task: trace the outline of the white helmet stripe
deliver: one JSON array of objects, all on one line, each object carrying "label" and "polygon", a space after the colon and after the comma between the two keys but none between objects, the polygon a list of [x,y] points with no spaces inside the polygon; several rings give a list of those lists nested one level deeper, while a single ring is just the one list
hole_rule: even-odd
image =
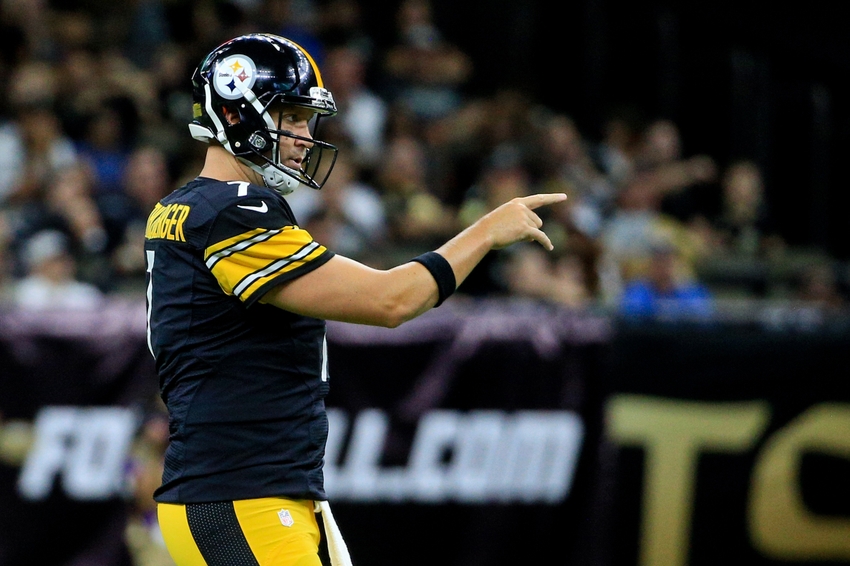
[{"label": "white helmet stripe", "polygon": [[204,85],[205,93],[205,103],[206,111],[216,127],[216,138],[228,151],[232,153],[230,146],[230,143],[224,131],[224,127],[217,114],[212,107],[212,97],[209,83]]},{"label": "white helmet stripe", "polygon": [[[256,111],[266,124],[267,132],[272,141],[272,145],[271,149],[272,153],[271,166],[275,167],[279,169],[284,167],[280,161],[280,146],[279,148],[280,137],[277,131],[277,126],[272,118],[260,102],[252,90],[241,83],[237,83],[235,86],[241,93],[243,97]],[[267,182],[273,180],[266,175],[269,165],[267,165],[259,168]],[[279,186],[280,182],[275,184]],[[291,183],[285,183],[289,186]]]},{"label": "white helmet stripe", "polygon": [[[251,89],[245,87],[243,84],[240,83],[235,85],[237,89],[241,92],[243,96],[252,106],[263,119],[270,131],[276,129],[276,125]],[[274,132],[268,132],[271,134]]]}]

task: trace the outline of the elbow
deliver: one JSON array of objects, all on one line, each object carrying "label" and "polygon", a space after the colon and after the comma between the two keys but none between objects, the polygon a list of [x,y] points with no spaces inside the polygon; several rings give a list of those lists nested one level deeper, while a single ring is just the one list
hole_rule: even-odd
[{"label": "elbow", "polygon": [[428,308],[411,304],[407,301],[401,300],[394,300],[387,303],[382,310],[382,314],[380,318],[379,325],[387,328],[396,328],[408,321],[422,314]]},{"label": "elbow", "polygon": [[399,308],[386,311],[383,316],[380,325],[387,328],[396,328],[405,322],[415,317],[416,313],[408,310]]},{"label": "elbow", "polygon": [[398,317],[392,317],[384,320],[381,326],[392,329],[398,327],[409,319]]},{"label": "elbow", "polygon": [[[373,312],[376,319],[374,323],[380,326],[390,328],[396,328],[406,322],[419,316],[428,310],[434,305],[436,296],[436,289],[430,290],[409,274],[399,284],[398,280],[400,276],[397,271],[391,270],[394,278],[389,280],[384,286],[376,286],[383,291],[373,295]],[[414,270],[413,275],[418,274]]]}]

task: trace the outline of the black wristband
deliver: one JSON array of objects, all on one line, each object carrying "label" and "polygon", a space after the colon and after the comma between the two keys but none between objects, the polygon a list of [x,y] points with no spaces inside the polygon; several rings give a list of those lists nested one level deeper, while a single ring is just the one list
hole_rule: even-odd
[{"label": "black wristband", "polygon": [[433,308],[440,306],[456,289],[456,280],[454,272],[450,264],[443,256],[436,252],[430,251],[416,257],[410,260],[422,264],[431,274],[437,283],[439,299]]}]

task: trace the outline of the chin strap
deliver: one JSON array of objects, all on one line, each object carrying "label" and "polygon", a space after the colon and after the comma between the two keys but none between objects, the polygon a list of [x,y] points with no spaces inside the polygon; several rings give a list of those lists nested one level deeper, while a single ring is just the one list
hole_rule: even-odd
[{"label": "chin strap", "polygon": [[294,190],[300,183],[288,175],[282,172],[270,165],[263,168],[263,178],[267,186],[275,190],[281,194],[286,195],[292,193]]},{"label": "chin strap", "polygon": [[274,190],[283,195],[287,195],[293,192],[300,183],[291,176],[281,171],[271,164],[260,166],[243,157],[237,157],[238,160],[262,176],[265,186]]}]

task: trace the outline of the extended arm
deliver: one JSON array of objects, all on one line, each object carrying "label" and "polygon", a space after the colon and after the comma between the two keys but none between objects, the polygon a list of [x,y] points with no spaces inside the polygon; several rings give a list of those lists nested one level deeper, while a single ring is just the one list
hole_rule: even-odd
[{"label": "extended arm", "polygon": [[[414,262],[406,263],[388,270],[378,270],[341,256],[335,256],[324,265],[303,276],[274,288],[261,300],[299,314],[325,319],[389,327],[394,327],[423,313],[433,307],[438,299],[437,285],[429,271],[421,264]],[[541,229],[542,221],[533,209],[565,200],[567,196],[561,192],[516,198],[493,210],[436,250],[450,263],[458,286],[490,250],[501,248],[520,241],[537,241],[548,250],[552,249],[551,241]]]}]

